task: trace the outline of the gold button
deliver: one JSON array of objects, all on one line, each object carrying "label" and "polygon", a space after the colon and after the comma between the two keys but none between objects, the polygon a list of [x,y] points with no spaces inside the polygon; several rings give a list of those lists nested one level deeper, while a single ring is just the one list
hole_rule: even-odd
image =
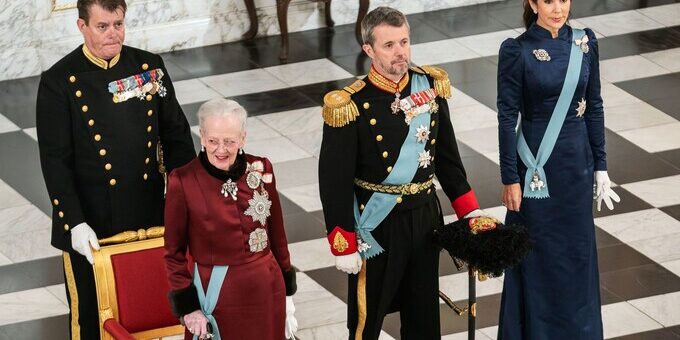
[{"label": "gold button", "polygon": [[436,143],[436,139],[432,139],[430,143],[432,144],[430,145],[434,145]]},{"label": "gold button", "polygon": [[142,64],[142,68],[143,70],[147,70],[149,66],[147,65],[149,64],[146,63]]},{"label": "gold button", "polygon": [[82,92],[79,90],[78,89],[75,93],[76,97],[80,97],[82,96]]},{"label": "gold button", "polygon": [[365,209],[365,205],[361,204],[359,208],[361,209],[359,210],[364,210]]},{"label": "gold button", "polygon": [[110,186],[115,186],[116,184],[116,179],[111,179],[109,182]]},{"label": "gold button", "polygon": [[95,122],[93,119],[91,119],[88,121],[88,125],[90,126],[93,126]]},{"label": "gold button", "polygon": [[150,160],[151,159],[147,157],[145,160],[145,164],[149,164]]},{"label": "gold button", "polygon": [[146,97],[147,102],[148,101],[151,101],[152,99],[152,97],[149,93]]},{"label": "gold button", "polygon": [[387,169],[387,171],[388,173],[392,171],[393,167],[392,166],[388,166]]},{"label": "gold button", "polygon": [[83,105],[82,107],[82,111],[85,112],[89,111],[88,110],[88,106],[87,105]]},{"label": "gold button", "polygon": [[94,140],[96,141],[100,141],[101,139],[101,135],[99,134],[95,134],[94,136]]},{"label": "gold button", "polygon": [[114,103],[118,103],[119,101],[119,99],[117,95],[113,95],[115,96],[112,96],[112,100]]},{"label": "gold button", "polygon": [[72,83],[74,83],[76,81],[76,77],[72,75],[69,77],[69,81]]},{"label": "gold button", "polygon": [[70,228],[68,224],[64,224],[64,227],[63,227],[65,231],[68,231]]},{"label": "gold button", "polygon": [[371,119],[370,121],[370,125],[376,125],[377,122],[376,119]]},{"label": "gold button", "polygon": [[108,171],[109,170],[111,170],[112,166],[110,163],[106,163],[105,165],[105,169]]},{"label": "gold button", "polygon": [[146,173],[143,174],[143,179],[146,180],[148,179],[148,174]]},{"label": "gold button", "polygon": [[147,130],[148,134],[149,133],[152,131],[152,127],[153,126],[149,125],[146,130]]},{"label": "gold button", "polygon": [[148,110],[147,114],[149,117],[153,115],[153,110],[149,109],[151,110]]},{"label": "gold button", "polygon": [[434,127],[436,123],[437,122],[433,120],[431,123],[431,126]]},{"label": "gold button", "polygon": [[383,136],[381,135],[377,135],[376,138],[377,141],[381,141],[383,140]]},{"label": "gold button", "polygon": [[63,211],[59,211],[58,214],[59,217],[62,218],[64,217],[64,215]]},{"label": "gold button", "polygon": [[398,203],[402,203],[403,200],[402,197],[397,197],[396,202]]},{"label": "gold button", "polygon": [[383,159],[384,158],[387,158],[388,156],[388,152],[386,151],[385,150],[382,154]]},{"label": "gold button", "polygon": [[364,102],[363,104],[363,108],[365,109],[369,109],[370,108],[370,104],[368,102]]},{"label": "gold button", "polygon": [[152,146],[152,142],[150,141],[148,141],[147,146],[149,148],[153,147]]},{"label": "gold button", "polygon": [[107,152],[105,148],[104,150],[103,148],[99,150],[100,157],[101,156],[105,156]]},{"label": "gold button", "polygon": [[57,206],[59,205],[59,200],[58,199],[54,199],[53,202],[54,205]]}]

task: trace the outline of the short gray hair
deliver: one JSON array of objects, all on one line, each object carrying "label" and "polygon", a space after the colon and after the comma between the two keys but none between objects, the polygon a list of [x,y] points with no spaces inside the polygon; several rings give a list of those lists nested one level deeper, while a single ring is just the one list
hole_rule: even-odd
[{"label": "short gray hair", "polygon": [[368,13],[363,19],[361,23],[361,32],[363,43],[368,44],[372,46],[374,42],[373,29],[379,25],[386,24],[395,27],[402,27],[404,24],[410,29],[406,16],[398,10],[390,7],[382,6],[376,8]]},{"label": "short gray hair", "polygon": [[215,116],[224,118],[233,117],[237,118],[241,125],[241,131],[246,132],[247,111],[238,103],[236,101],[223,98],[214,98],[202,104],[198,109],[197,116],[200,128],[204,129],[204,122],[207,117]]}]

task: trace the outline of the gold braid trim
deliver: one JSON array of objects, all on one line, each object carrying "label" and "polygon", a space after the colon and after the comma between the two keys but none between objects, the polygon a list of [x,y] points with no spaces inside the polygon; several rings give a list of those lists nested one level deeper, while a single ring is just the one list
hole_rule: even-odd
[{"label": "gold braid trim", "polygon": [[70,299],[71,327],[71,340],[80,340],[79,310],[79,304],[78,293],[75,281],[70,255],[68,252],[63,252],[63,259],[66,282]]},{"label": "gold braid trim", "polygon": [[335,90],[328,93],[324,96],[324,104],[322,114],[324,122],[332,127],[342,127],[357,119],[355,118],[359,115],[359,111],[356,105],[351,99],[351,95],[362,89],[365,85],[364,81],[358,80],[351,85],[341,90]]},{"label": "gold braid trim", "polygon": [[414,195],[431,187],[433,183],[433,178],[430,179],[425,182],[419,183],[409,183],[398,185],[388,185],[371,183],[357,178],[355,178],[354,183],[361,188],[370,191],[390,194],[407,195]]},{"label": "gold braid trim", "polygon": [[362,263],[361,269],[358,275],[357,288],[357,300],[358,318],[357,327],[355,331],[355,340],[363,340],[363,333],[367,317],[367,306],[366,283],[366,269],[367,263],[365,259],[361,261]]},{"label": "gold braid trim", "polygon": [[449,78],[448,74],[444,69],[440,68],[441,67],[425,65],[420,67],[422,70],[434,78],[434,89],[436,94],[440,97],[446,99],[450,98],[452,96],[451,89],[451,82]]}]

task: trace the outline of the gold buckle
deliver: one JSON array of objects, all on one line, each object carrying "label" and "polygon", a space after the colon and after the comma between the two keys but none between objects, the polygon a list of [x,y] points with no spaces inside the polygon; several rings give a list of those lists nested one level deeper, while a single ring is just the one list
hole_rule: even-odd
[{"label": "gold buckle", "polygon": [[418,193],[419,191],[419,185],[416,183],[411,183],[409,187],[409,190],[412,195],[414,195]]}]

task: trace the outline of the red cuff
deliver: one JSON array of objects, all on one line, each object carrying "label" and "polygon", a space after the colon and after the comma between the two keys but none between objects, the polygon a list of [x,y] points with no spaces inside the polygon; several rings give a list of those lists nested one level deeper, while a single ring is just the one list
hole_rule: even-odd
[{"label": "red cuff", "polygon": [[350,232],[343,229],[338,226],[336,226],[327,236],[330,246],[332,254],[336,256],[347,255],[357,252],[357,246],[356,237],[354,232]]},{"label": "red cuff", "polygon": [[459,219],[461,219],[467,214],[475,209],[479,209],[479,205],[475,196],[474,191],[471,190],[466,193],[460,196],[454,200],[451,204],[455,212]]}]

